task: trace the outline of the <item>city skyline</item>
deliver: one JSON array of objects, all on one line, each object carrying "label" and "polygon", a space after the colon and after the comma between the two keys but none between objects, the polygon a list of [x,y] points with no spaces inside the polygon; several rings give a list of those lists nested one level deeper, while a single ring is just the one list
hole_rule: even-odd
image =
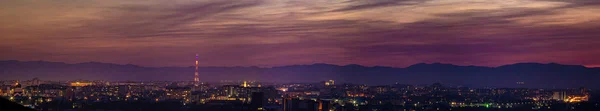
[{"label": "city skyline", "polygon": [[341,83],[349,83],[377,85],[394,83],[411,84],[425,84],[438,82],[455,85],[463,85],[481,87],[520,87],[541,88],[558,87],[563,88],[583,86],[597,88],[598,86],[594,78],[598,77],[597,73],[600,73],[600,68],[589,68],[579,65],[567,65],[552,63],[520,63],[504,65],[499,67],[467,66],[461,66],[450,64],[433,63],[429,64],[425,63],[414,64],[409,67],[401,68],[378,66],[374,67],[357,65],[309,64],[311,65],[294,65],[274,67],[199,67],[197,70],[194,66],[182,67],[147,67],[128,64],[124,65],[94,62],[71,64],[59,62],[29,61],[0,61],[0,70],[4,70],[0,75],[4,76],[3,80],[26,80],[36,77],[47,80],[97,80],[120,81],[196,81],[195,77],[199,77],[198,81],[203,82],[217,82],[220,80],[250,80],[279,83],[291,83],[298,82],[302,83],[333,79],[337,80]]},{"label": "city skyline", "polygon": [[600,0],[0,0],[0,111],[27,110],[50,111],[600,111],[600,23]]},{"label": "city skyline", "polygon": [[252,81],[235,81],[216,83],[207,83],[196,85],[189,81],[94,81],[45,81],[37,79],[23,81],[0,81],[6,89],[0,89],[1,100],[15,102],[15,106],[10,106],[2,110],[18,107],[31,108],[37,110],[99,109],[140,110],[172,110],[193,111],[197,110],[226,111],[350,111],[362,111],[366,109],[372,109],[388,111],[402,110],[417,111],[424,111],[435,110],[446,111],[450,110],[465,111],[479,110],[484,111],[507,110],[514,110],[521,111],[525,110],[564,111],[576,109],[585,111],[600,108],[597,104],[599,98],[595,97],[599,92],[583,87],[562,89],[552,88],[475,88],[467,86],[448,86],[447,84],[435,83],[423,85],[398,84],[376,85],[352,84],[338,83],[333,80],[309,83],[268,83]]},{"label": "city skyline", "polygon": [[156,67],[189,66],[192,59],[187,56],[197,53],[201,56],[199,66],[251,66],[268,67],[301,64],[324,63],[341,65],[350,64],[358,64],[368,66],[406,67],[416,63],[430,63],[437,62],[461,65],[496,66],[513,63],[530,62],[572,64],[584,65],[588,67],[600,67],[599,33],[596,29],[600,28],[599,1],[595,0],[425,0],[327,1],[323,0],[307,1],[280,0],[222,1],[178,1],[154,0],[142,3],[116,0],[104,0],[79,2],[59,1],[20,1],[1,1],[0,6],[7,10],[0,10],[1,24],[0,60],[10,60],[33,61],[39,60],[78,63],[93,61]]}]

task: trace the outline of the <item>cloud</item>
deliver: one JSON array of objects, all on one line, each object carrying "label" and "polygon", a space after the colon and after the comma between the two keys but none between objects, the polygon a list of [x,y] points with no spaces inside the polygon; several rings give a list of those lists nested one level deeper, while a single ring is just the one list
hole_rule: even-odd
[{"label": "cloud", "polygon": [[378,0],[366,1],[356,0],[353,0],[345,2],[351,5],[348,5],[348,6],[333,10],[331,11],[334,12],[351,11],[367,9],[370,10],[376,9],[382,7],[406,5],[413,5],[425,2],[429,0]]},{"label": "cloud", "polygon": [[75,2],[53,1],[34,2],[28,1],[3,1],[2,5],[6,10],[0,11],[1,22],[0,30],[1,36],[0,50],[3,54],[0,59],[65,61],[70,62],[81,62],[94,61],[144,65],[149,66],[186,66],[193,57],[181,58],[199,53],[202,55],[202,65],[228,66],[270,66],[319,63],[375,65],[402,67],[421,62],[445,62],[466,65],[483,65],[492,66],[517,62],[555,62],[571,64],[600,64],[600,60],[593,58],[600,54],[597,40],[600,14],[595,13],[600,9],[598,1],[521,0],[417,0],[332,1],[324,0],[309,1],[283,0],[228,1],[175,1],[155,0],[144,2],[108,0],[110,1],[85,1]]}]

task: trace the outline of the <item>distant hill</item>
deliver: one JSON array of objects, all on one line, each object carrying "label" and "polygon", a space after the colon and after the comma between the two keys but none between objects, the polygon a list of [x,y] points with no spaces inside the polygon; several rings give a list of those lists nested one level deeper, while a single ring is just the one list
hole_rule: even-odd
[{"label": "distant hill", "polygon": [[[440,82],[449,85],[463,85],[477,87],[491,86],[496,87],[539,87],[550,88],[554,87],[561,88],[586,86],[585,87],[597,88],[600,83],[600,68],[589,68],[578,65],[565,65],[553,63],[546,64],[538,63],[519,63],[495,67],[469,66],[459,66],[451,64],[434,63],[432,64],[420,63],[404,68],[385,67],[381,66],[369,67],[353,64],[343,66],[319,63],[310,65],[293,65],[268,68],[252,67],[200,67],[200,77],[201,81],[206,81],[213,82],[221,80],[254,80],[270,82],[314,82],[333,79],[341,83],[347,82],[351,83],[370,84],[391,84],[395,83],[410,84],[430,84],[436,82]],[[70,64],[59,62],[33,61],[18,61],[10,60],[8,61],[0,61],[0,75],[2,80],[11,80],[15,79],[26,80],[36,77],[45,80],[72,80],[76,79],[93,80],[126,80],[143,81],[154,80],[169,81],[192,80],[194,67],[145,67],[129,64],[125,65],[95,62],[90,62],[74,64]],[[525,85],[517,85],[516,82],[525,82]]]}]

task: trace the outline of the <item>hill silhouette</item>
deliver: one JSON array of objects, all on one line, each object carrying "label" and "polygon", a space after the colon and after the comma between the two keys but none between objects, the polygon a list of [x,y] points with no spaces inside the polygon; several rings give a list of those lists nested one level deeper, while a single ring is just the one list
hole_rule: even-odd
[{"label": "hill silhouette", "polygon": [[[292,65],[267,68],[255,67],[200,67],[200,81],[214,82],[222,80],[255,80],[269,82],[315,82],[332,79],[340,82],[336,83],[385,84],[401,83],[404,84],[428,84],[438,82],[450,85],[463,85],[477,87],[483,87],[487,86],[498,87],[515,87],[566,88],[585,87],[598,88],[600,76],[600,68],[589,68],[578,65],[565,65],[554,63],[520,63],[505,65],[497,67],[469,66],[460,66],[451,64],[433,63],[430,64],[424,63],[415,64],[405,68],[401,68],[378,66],[370,67],[353,64],[343,66],[323,63],[306,65]],[[121,80],[144,81],[188,81],[192,79],[194,71],[194,67],[145,67],[129,64],[125,65],[95,62],[89,62],[73,64],[58,62],[34,61],[20,61],[10,60],[8,61],[0,61],[0,74],[3,80],[27,80],[36,77],[45,80],[73,80],[77,79],[92,80]],[[525,85],[517,85],[516,82],[525,82]]]}]

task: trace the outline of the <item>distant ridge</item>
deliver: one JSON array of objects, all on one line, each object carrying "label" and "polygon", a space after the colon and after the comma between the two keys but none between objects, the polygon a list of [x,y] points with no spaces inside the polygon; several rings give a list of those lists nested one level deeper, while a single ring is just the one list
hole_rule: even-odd
[{"label": "distant ridge", "polygon": [[[578,87],[582,86],[589,87],[598,87],[600,76],[600,68],[590,68],[579,65],[566,65],[554,63],[519,63],[504,65],[496,67],[472,66],[462,66],[450,64],[438,63],[420,63],[409,66],[405,68],[401,68],[378,66],[369,67],[355,64],[343,65],[344,66],[322,63],[317,63],[306,65],[297,65],[279,66],[267,68],[263,67],[200,67],[200,81],[236,80],[255,80],[271,82],[315,82],[324,80],[335,79],[341,83],[346,82],[366,84],[390,84],[394,83],[419,84],[427,84],[437,82],[453,85],[465,85],[479,87],[487,86],[508,87]],[[95,62],[88,62],[71,64],[60,62],[32,61],[23,61],[9,60],[7,61],[0,61],[0,75],[2,80],[15,80],[13,79],[25,80],[37,77],[44,80],[73,80],[77,79],[98,80],[131,80],[138,81],[161,80],[177,81],[184,80],[192,80],[194,67],[146,67],[129,64],[118,64]],[[524,85],[518,85],[514,83],[518,81],[527,83]]]}]

